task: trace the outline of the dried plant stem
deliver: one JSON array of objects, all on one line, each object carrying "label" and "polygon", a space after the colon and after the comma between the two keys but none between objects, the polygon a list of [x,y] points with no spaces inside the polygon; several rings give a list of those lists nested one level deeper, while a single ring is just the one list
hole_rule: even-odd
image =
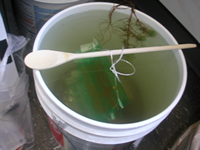
[{"label": "dried plant stem", "polygon": [[[122,36],[127,38],[124,39],[124,44],[125,48],[129,48],[131,46],[136,47],[137,45],[134,46],[134,44],[131,44],[130,41],[131,38],[135,38],[136,40],[136,44],[139,42],[137,41],[144,41],[146,36],[154,36],[156,31],[150,30],[141,22],[139,20],[135,12],[135,8],[134,4],[130,1],[128,0],[124,0],[124,1],[112,7],[112,8],[109,13],[108,18],[108,20],[106,20],[99,25],[101,35],[104,39],[104,33],[108,32],[110,36],[108,40],[104,41],[103,45],[108,42],[112,38],[112,34],[113,32],[118,33]],[[129,17],[128,18],[120,19],[114,22],[113,21],[113,16],[114,12],[118,9],[128,9],[125,7],[119,7],[123,5],[126,5],[130,7],[131,8]],[[137,19],[135,24],[139,30],[139,32],[136,31],[135,27],[133,27],[132,17],[133,18]],[[105,27],[103,31],[101,28],[101,25],[104,25],[102,24],[107,24],[106,29]],[[122,25],[120,26],[116,25],[119,24],[121,21]]]}]

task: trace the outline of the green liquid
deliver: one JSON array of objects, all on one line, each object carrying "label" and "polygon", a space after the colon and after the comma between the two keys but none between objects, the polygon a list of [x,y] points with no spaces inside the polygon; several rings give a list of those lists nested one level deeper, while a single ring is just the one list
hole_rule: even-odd
[{"label": "green liquid", "polygon": [[[179,83],[179,70],[176,58],[172,51],[166,51],[164,52],[156,52],[126,55],[122,58],[126,59],[134,65],[136,69],[136,73],[131,76],[123,76],[119,75],[121,82],[121,84],[129,100],[129,104],[122,109],[123,116],[109,122],[112,123],[131,123],[141,121],[147,119],[156,115],[168,107],[177,95]],[[73,52],[77,52],[83,44],[91,43],[94,36],[103,44],[109,37],[109,34],[105,33],[103,41],[99,28],[99,24],[103,21],[108,18],[108,11],[97,11],[89,11],[84,13],[72,15],[63,20],[59,25],[55,25],[46,35],[42,42],[40,49],[55,49],[60,51]],[[75,75],[73,73],[77,71],[76,61],[72,61],[55,68],[41,71],[41,73],[45,82],[54,95],[69,108],[82,115],[88,117],[78,106],[81,99],[81,95],[79,95],[80,99],[74,99],[70,94],[70,89],[64,91],[60,89],[66,88],[63,80],[64,79],[68,78],[67,83],[73,82],[69,79]],[[157,33],[155,37],[150,37],[146,38],[146,41],[137,43],[137,47],[167,45],[167,43],[161,35]],[[122,37],[114,33],[112,35],[112,39],[102,46],[103,49],[120,49],[124,46]],[[119,72],[128,73],[132,72],[132,68],[123,62],[121,62],[115,67]],[[114,19],[118,19],[127,15],[115,13]],[[103,71],[109,71],[109,67],[107,70],[92,70],[97,73]],[[113,58],[118,58],[117,56]],[[110,57],[108,57],[109,61]]]}]

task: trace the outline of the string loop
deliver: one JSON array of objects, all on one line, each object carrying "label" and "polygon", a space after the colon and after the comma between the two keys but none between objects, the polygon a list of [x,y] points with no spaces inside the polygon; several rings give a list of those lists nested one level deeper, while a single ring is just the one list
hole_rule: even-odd
[{"label": "string loop", "polygon": [[[123,46],[122,51],[119,58],[117,60],[113,61],[113,58],[112,51],[110,51],[111,61],[111,65],[110,69],[118,80],[120,82],[121,82],[119,76],[118,75],[126,76],[130,76],[134,74],[135,74],[136,70],[133,64],[132,65],[129,61],[122,59],[123,55],[124,48]],[[117,71],[115,66],[117,66],[115,65],[119,62],[122,61],[128,64],[133,68],[133,72],[131,73],[129,73],[125,74],[127,73],[122,73]]]}]

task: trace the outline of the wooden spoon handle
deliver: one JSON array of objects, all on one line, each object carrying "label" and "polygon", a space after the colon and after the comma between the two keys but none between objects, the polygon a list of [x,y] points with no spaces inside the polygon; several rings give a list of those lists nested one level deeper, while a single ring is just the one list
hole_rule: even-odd
[{"label": "wooden spoon handle", "polygon": [[179,45],[170,45],[164,46],[148,47],[134,48],[128,49],[124,49],[122,52],[122,49],[116,50],[114,50],[100,51],[96,52],[80,53],[79,55],[75,54],[76,55],[74,59],[87,58],[97,57],[108,56],[112,54],[113,55],[120,55],[123,51],[123,54],[129,54],[140,53],[151,52],[162,51],[171,50],[180,49],[195,48],[196,46],[196,44],[181,44]]}]

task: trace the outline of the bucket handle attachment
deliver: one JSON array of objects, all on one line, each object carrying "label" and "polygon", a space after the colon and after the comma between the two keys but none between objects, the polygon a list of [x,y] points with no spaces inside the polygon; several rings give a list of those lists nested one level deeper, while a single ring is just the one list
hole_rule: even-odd
[{"label": "bucket handle attachment", "polygon": [[72,146],[74,150],[77,150],[73,143],[68,137],[65,133],[62,128],[65,128],[67,124],[68,127],[68,124],[66,123],[58,117],[53,113],[52,116],[53,116],[53,120],[55,123],[57,127],[57,128],[63,135],[71,145]]},{"label": "bucket handle attachment", "polygon": [[59,124],[56,124],[58,129],[59,129],[59,130],[67,140],[71,145],[72,146],[74,150],[77,150],[73,143],[64,132],[60,127]]}]

